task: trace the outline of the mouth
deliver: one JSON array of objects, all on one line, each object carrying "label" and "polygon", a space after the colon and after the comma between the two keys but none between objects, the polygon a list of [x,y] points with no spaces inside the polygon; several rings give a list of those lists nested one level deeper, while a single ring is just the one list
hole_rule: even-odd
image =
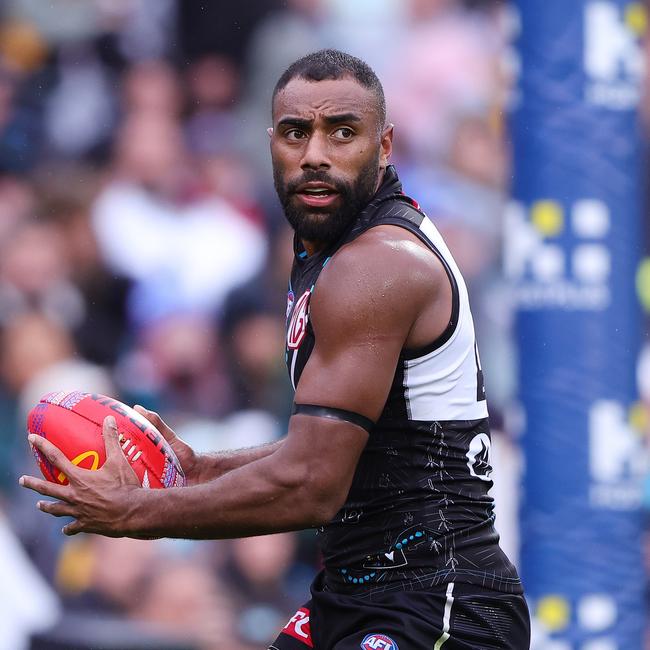
[{"label": "mouth", "polygon": [[298,198],[305,204],[312,207],[325,207],[330,205],[338,199],[339,194],[333,186],[324,183],[316,182],[310,182],[299,186],[295,193]]}]

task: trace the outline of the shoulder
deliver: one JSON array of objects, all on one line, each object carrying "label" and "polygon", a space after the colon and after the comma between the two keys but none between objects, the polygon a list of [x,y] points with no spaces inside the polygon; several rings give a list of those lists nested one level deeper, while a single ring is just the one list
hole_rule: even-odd
[{"label": "shoulder", "polygon": [[346,293],[356,293],[355,287],[365,290],[372,289],[381,289],[389,293],[407,291],[407,293],[417,295],[420,290],[432,290],[438,284],[447,280],[445,269],[437,256],[414,234],[402,227],[390,225],[381,225],[369,229],[357,238],[344,246],[334,255],[321,274],[317,287],[324,293],[332,289],[339,291],[343,288]]},{"label": "shoulder", "polygon": [[337,251],[322,271],[313,294],[312,306],[313,322],[316,329],[319,320],[330,322],[335,321],[349,323],[350,319],[371,320],[376,326],[399,327],[405,324],[409,328],[420,312],[441,289],[448,278],[440,260],[416,235],[401,227],[390,225],[380,225],[370,229]]}]

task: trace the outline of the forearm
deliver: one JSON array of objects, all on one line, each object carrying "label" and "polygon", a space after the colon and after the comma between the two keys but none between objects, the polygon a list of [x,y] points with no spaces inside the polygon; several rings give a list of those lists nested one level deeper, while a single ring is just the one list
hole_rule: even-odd
[{"label": "forearm", "polygon": [[142,490],[134,494],[127,507],[129,511],[125,525],[126,533],[131,536],[141,535],[195,539],[214,539],[244,537],[300,529],[322,525],[332,516],[332,500],[310,484],[307,474],[300,476],[267,456],[228,472],[215,480],[191,487],[162,490]]},{"label": "forearm", "polygon": [[279,440],[274,442],[254,447],[241,449],[202,454],[198,456],[197,463],[198,478],[197,483],[205,483],[218,478],[231,471],[267,457],[277,451],[281,446],[284,440]]}]

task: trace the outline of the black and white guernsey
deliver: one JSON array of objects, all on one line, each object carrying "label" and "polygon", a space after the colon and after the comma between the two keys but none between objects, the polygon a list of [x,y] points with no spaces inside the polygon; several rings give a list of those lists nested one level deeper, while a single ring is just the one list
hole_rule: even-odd
[{"label": "black and white guernsey", "polygon": [[493,499],[487,493],[491,486],[490,435],[486,398],[466,286],[458,268],[436,227],[411,198],[405,196],[394,168],[389,166],[377,193],[340,240],[321,253],[308,257],[297,238],[287,306],[287,366],[295,389],[315,343],[314,333],[309,320],[309,300],[320,273],[337,250],[370,228],[390,224],[407,229],[428,246],[444,265],[453,289],[452,318],[443,334],[424,349],[402,349],[386,405],[368,440],[357,467],[347,501],[333,520],[320,531],[327,587],[334,590],[373,594],[380,590],[429,588],[450,581],[470,583],[505,592],[522,593],[522,586],[516,570],[500,548],[494,525]]}]

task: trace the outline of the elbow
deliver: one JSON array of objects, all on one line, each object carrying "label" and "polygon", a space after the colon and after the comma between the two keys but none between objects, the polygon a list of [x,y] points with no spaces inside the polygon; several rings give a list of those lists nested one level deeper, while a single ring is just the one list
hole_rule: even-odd
[{"label": "elbow", "polygon": [[309,487],[309,493],[307,497],[311,519],[310,527],[321,527],[331,522],[344,504],[346,499],[348,490],[342,491],[340,485],[325,484],[318,481],[313,481]]},{"label": "elbow", "polygon": [[311,468],[293,467],[290,472],[285,472],[280,481],[282,488],[291,494],[291,513],[290,518],[294,520],[294,527],[299,528],[317,528],[328,524],[337,514],[345,502],[350,486],[338,477],[334,479],[323,475]]},{"label": "elbow", "polygon": [[314,506],[312,520],[309,527],[319,528],[328,524],[333,520],[343,504],[323,503],[319,503]]}]

